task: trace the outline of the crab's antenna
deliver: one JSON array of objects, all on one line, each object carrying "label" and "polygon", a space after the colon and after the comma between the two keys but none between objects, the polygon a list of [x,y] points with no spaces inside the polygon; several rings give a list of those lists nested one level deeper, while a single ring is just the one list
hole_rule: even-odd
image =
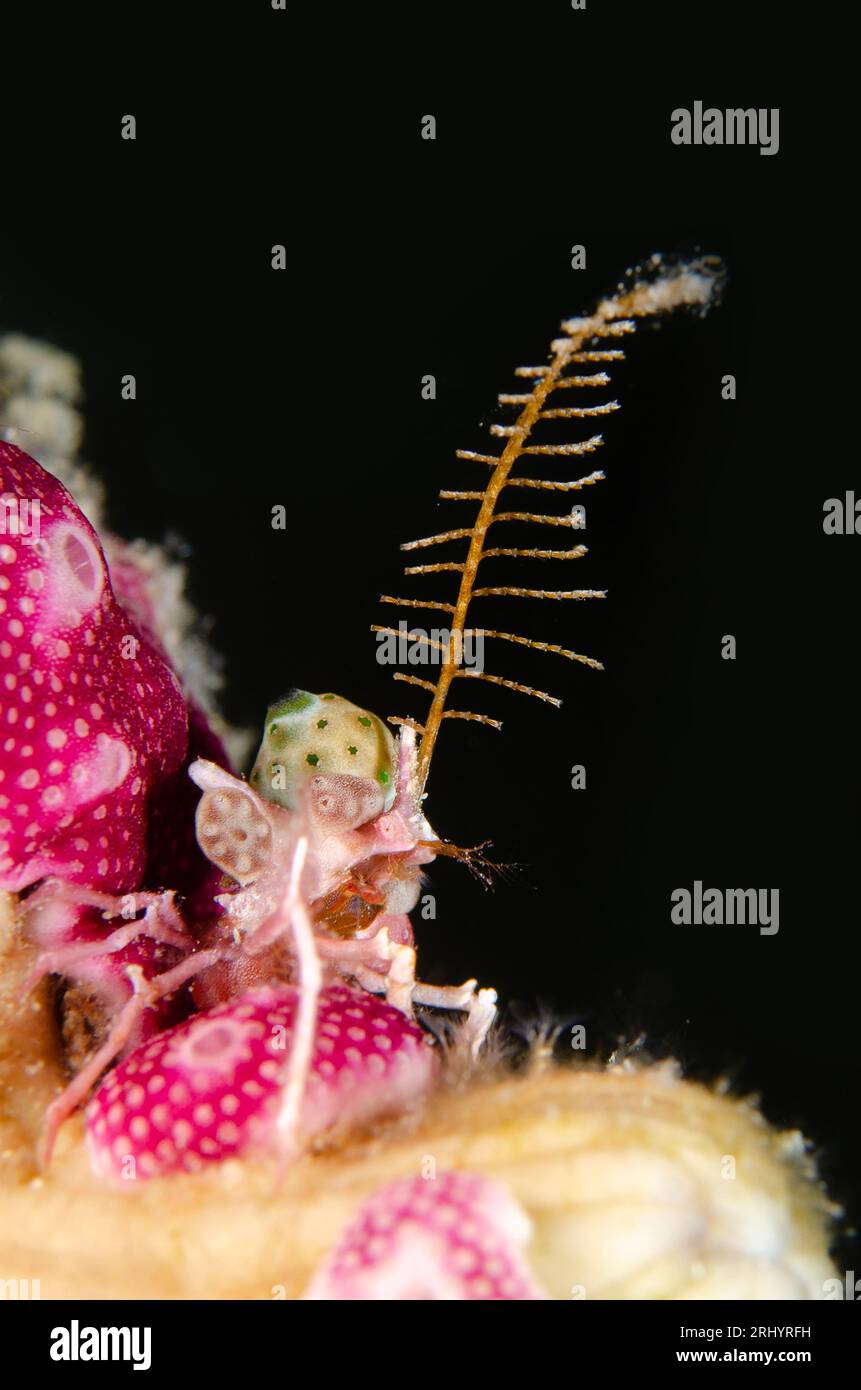
[{"label": "crab's antenna", "polygon": [[[524,456],[566,458],[590,455],[604,443],[599,433],[575,443],[541,443],[536,438],[536,428],[543,420],[585,420],[608,415],[620,407],[616,400],[580,406],[548,407],[548,399],[558,391],[602,388],[611,380],[602,365],[624,358],[623,349],[607,345],[634,331],[637,318],[655,316],[684,305],[707,308],[716,298],[724,277],[722,263],[712,256],[673,266],[657,255],[631,273],[615,295],[600,302],[592,316],[568,320],[561,325],[562,336],[551,343],[549,365],[516,367],[514,375],[533,384],[527,391],[500,394],[500,405],[520,407],[514,425],[491,424],[490,434],[506,441],[499,455],[458,449],[456,457],[491,467],[490,479],[482,490],[440,491],[440,499],[479,502],[479,511],[473,526],[446,531],[403,544],[402,549],[414,551],[461,539],[470,542],[463,562],[439,562],[406,567],[408,575],[449,572],[461,575],[455,603],[384,596],[380,600],[390,605],[440,611],[450,615],[449,639],[444,644],[418,631],[405,634],[411,639],[440,649],[439,673],[435,682],[397,673],[394,678],[430,691],[430,709],[423,725],[411,719],[393,718],[392,723],[406,724],[422,736],[418,756],[418,780],[423,789],[443,719],[467,719],[500,729],[500,722],[476,712],[446,708],[450,687],[455,678],[482,680],[558,705],[562,702],[552,695],[503,677],[461,665],[466,634],[496,639],[553,653],[599,670],[602,663],[567,648],[488,628],[466,629],[467,615],[473,598],[503,596],[577,601],[604,597],[607,591],[583,589],[539,589],[514,586],[475,587],[481,559],[499,557],[576,560],[587,552],[582,544],[565,549],[487,548],[488,534],[492,525],[512,521],[564,527],[578,524],[575,515],[496,510],[501,495],[507,486],[561,493],[578,492],[605,477],[600,469],[568,482],[511,475],[515,464]],[[580,374],[583,364],[601,364],[601,370]],[[394,629],[375,625],[373,631],[397,635]]]}]

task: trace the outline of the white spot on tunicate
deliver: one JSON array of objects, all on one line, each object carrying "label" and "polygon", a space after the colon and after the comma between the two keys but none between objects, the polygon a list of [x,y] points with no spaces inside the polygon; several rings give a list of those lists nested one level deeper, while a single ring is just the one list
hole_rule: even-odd
[{"label": "white spot on tunicate", "polygon": [[172,1135],[175,1143],[178,1149],[184,1149],[193,1135],[193,1130],[191,1125],[185,1120],[178,1120],[174,1125],[172,1129]]},{"label": "white spot on tunicate", "polygon": [[103,796],[117,788],[124,780],[129,770],[130,764],[128,747],[122,742],[102,734],[95,755],[85,764],[79,764],[74,770],[72,776],[76,785],[86,797],[93,799]]},{"label": "white spot on tunicate", "polygon": [[46,740],[49,746],[54,749],[59,749],[65,746],[67,739],[67,734],[61,728],[53,728],[47,732]]}]

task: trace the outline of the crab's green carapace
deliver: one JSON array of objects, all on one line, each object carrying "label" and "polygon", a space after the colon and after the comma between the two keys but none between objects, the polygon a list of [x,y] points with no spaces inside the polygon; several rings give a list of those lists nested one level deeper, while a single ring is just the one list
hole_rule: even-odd
[{"label": "crab's green carapace", "polygon": [[303,785],[315,776],[323,774],[346,774],[375,781],[384,793],[386,811],[391,807],[396,791],[397,756],[394,739],[380,718],[334,693],[318,694],[294,689],[267,710],[263,739],[250,778],[251,784],[260,795],[289,809],[297,809]]}]

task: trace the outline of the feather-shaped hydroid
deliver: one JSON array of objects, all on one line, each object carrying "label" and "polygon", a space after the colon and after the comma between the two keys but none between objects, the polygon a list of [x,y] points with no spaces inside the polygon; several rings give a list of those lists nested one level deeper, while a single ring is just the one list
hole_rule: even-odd
[{"label": "feather-shaped hydroid", "polygon": [[[552,528],[575,526],[572,514],[503,507],[508,488],[567,494],[576,493],[604,478],[603,472],[595,469],[575,479],[536,478],[513,471],[525,457],[558,460],[592,455],[604,442],[600,432],[567,443],[546,439],[542,422],[600,420],[618,410],[620,402],[593,395],[610,383],[606,365],[625,357],[619,341],[634,330],[638,319],[657,316],[684,305],[705,310],[715,300],[724,277],[721,262],[711,256],[673,266],[657,255],[632,273],[615,294],[601,301],[591,315],[563,322],[560,336],[551,343],[548,364],[519,366],[514,374],[524,381],[524,390],[499,394],[499,405],[515,409],[514,423],[490,425],[491,436],[506,441],[498,454],[458,449],[457,457],[491,469],[487,483],[482,490],[442,490],[439,495],[446,500],[479,502],[478,512],[473,525],[451,529],[405,543],[401,549],[420,552],[453,541],[469,542],[464,560],[421,563],[406,567],[406,575],[450,572],[460,575],[455,601],[425,600],[383,595],[381,601],[392,606],[432,610],[450,615],[449,635],[435,682],[398,672],[394,679],[428,690],[432,700],[424,723],[394,717],[393,723],[407,722],[420,733],[419,780],[423,788],[443,719],[470,719],[499,729],[499,722],[475,711],[448,708],[449,689],[456,678],[482,680],[554,704],[562,703],[555,696],[499,674],[464,666],[460,659],[466,635],[544,650],[600,670],[600,663],[573,650],[493,628],[466,628],[472,601],[484,597],[522,597],[571,602],[603,597],[606,591],[576,588],[537,588],[511,584],[476,587],[481,561],[492,558],[576,561],[587,552],[582,544],[565,548],[488,546],[491,528],[512,522]],[[393,634],[394,629],[377,625],[373,631]],[[415,633],[412,640],[429,641],[425,634]]]}]

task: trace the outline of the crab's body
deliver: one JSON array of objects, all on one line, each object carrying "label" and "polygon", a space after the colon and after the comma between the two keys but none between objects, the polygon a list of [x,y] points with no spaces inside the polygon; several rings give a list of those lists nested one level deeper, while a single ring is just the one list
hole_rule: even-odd
[{"label": "crab's body", "polygon": [[[251,968],[259,982],[270,971],[282,978],[291,965],[284,952],[286,926],[283,910],[286,879],[301,839],[308,845],[298,886],[313,925],[318,949],[330,972],[358,976],[373,971],[375,989],[398,992],[398,1002],[408,1012],[411,1002],[395,984],[414,952],[409,913],[419,897],[423,866],[433,860],[435,835],[423,814],[416,791],[413,736],[406,730],[399,741],[390,809],[385,809],[372,781],[342,773],[317,773],[305,782],[292,810],[211,763],[199,759],[189,771],[203,793],[197,812],[197,839],[207,856],[236,883],[216,899],[222,913],[209,938],[241,951],[243,979]],[[195,994],[209,999],[208,972],[196,983]]]},{"label": "crab's body", "polygon": [[[285,1146],[292,1146],[299,1123],[318,998],[324,989],[347,980],[376,995],[410,1018],[415,1004],[466,1011],[464,1043],[476,1053],[495,1018],[496,993],[470,980],[458,987],[427,986],[415,978],[416,954],[409,914],[419,897],[423,867],[435,858],[434,846],[441,845],[423,814],[417,780],[414,732],[405,726],[392,750],[392,785],[338,771],[303,775],[282,787],[288,802],[268,797],[211,761],[196,759],[188,772],[202,793],[196,816],[197,841],[210,862],[226,875],[227,885],[213,900],[218,914],[197,938],[189,933],[179,963],[159,974],[121,966],[117,972],[131,977],[132,993],[116,1015],[105,1041],[50,1109],[46,1140],[48,1153],[59,1124],[81,1100],[99,1074],[139,1036],[140,1018],[161,1000],[190,983],[196,1008],[205,1011],[259,987],[296,985],[302,994],[291,1058],[292,1084],[285,1084]],[[43,956],[35,974],[62,971],[126,946],[130,933],[177,945],[172,894],[149,896],[145,918],[87,946],[78,941]],[[87,895],[55,882],[47,892],[51,907],[66,899],[81,907]],[[91,902],[109,916],[128,911],[130,894],[118,902],[96,894]]]}]

